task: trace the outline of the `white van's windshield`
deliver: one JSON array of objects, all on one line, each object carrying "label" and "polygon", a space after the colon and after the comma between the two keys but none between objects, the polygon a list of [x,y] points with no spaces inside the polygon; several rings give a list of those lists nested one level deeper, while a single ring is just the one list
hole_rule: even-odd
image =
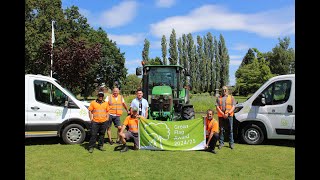
[{"label": "white van's windshield", "polygon": [[[61,86],[64,90],[68,92],[70,95],[76,99],[77,99],[75,95],[69,90]],[[55,82],[59,84],[61,83],[59,81],[55,79]]]},{"label": "white van's windshield", "polygon": [[73,97],[76,99],[78,99],[76,97],[72,92],[65,88],[62,88],[65,90]]}]

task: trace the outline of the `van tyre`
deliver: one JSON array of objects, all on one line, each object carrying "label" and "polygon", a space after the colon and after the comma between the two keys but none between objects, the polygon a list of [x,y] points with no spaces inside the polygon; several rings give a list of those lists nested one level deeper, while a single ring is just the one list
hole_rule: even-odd
[{"label": "van tyre", "polygon": [[63,141],[67,144],[81,144],[85,139],[86,134],[85,130],[81,125],[77,124],[70,124],[63,129],[62,136]]},{"label": "van tyre", "polygon": [[183,110],[182,114],[182,118],[185,120],[193,119],[195,118],[195,114],[194,109],[193,107],[184,107]]},{"label": "van tyre", "polygon": [[252,124],[247,124],[241,131],[241,138],[243,142],[248,144],[255,145],[261,144],[264,140],[264,134],[260,127],[258,125]]}]

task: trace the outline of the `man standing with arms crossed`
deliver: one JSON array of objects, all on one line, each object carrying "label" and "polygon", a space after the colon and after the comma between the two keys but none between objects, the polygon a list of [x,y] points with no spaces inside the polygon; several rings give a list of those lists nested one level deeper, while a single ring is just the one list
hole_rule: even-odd
[{"label": "man standing with arms crossed", "polygon": [[234,149],[233,129],[233,119],[235,104],[235,100],[233,96],[228,94],[228,89],[225,85],[222,88],[222,95],[219,96],[216,101],[216,109],[218,114],[219,122],[219,129],[220,133],[219,135],[220,137],[218,149],[221,149],[224,145],[224,133],[226,130],[229,131],[229,148]]},{"label": "man standing with arms crossed", "polygon": [[121,144],[120,140],[119,133],[121,129],[120,117],[122,114],[122,108],[123,106],[129,115],[129,112],[126,104],[122,95],[119,95],[119,90],[116,86],[113,90],[113,91],[112,95],[106,97],[105,101],[108,102],[108,103],[110,107],[109,114],[109,120],[107,130],[108,137],[110,145],[113,145],[114,142],[112,140],[111,135],[111,131],[112,121],[113,123],[117,129],[117,138],[116,143]]}]

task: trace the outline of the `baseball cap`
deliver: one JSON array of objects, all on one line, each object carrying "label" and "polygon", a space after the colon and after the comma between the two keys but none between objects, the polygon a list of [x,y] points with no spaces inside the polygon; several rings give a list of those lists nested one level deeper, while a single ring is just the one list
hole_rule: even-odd
[{"label": "baseball cap", "polygon": [[104,96],[104,92],[103,91],[99,91],[101,92],[98,92],[98,96]]},{"label": "baseball cap", "polygon": [[138,108],[137,107],[133,107],[132,110],[133,111],[137,112],[138,110]]}]

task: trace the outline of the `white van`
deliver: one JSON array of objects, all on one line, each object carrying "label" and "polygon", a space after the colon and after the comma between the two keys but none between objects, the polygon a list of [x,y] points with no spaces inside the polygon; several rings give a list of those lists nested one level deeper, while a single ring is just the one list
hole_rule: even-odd
[{"label": "white van", "polygon": [[248,144],[261,144],[266,139],[286,139],[295,140],[295,74],[289,74],[287,75],[282,75],[271,78],[265,83],[249,98],[245,102],[237,104],[235,110],[235,124],[237,124],[237,133],[240,137],[242,141]]},{"label": "white van", "polygon": [[68,90],[60,86],[56,79],[46,76],[40,75],[26,74],[25,77],[25,138],[34,137],[49,137],[56,136],[61,137],[66,144],[79,144],[83,142],[90,129],[90,120],[88,114],[88,107],[89,103],[82,102],[76,99],[76,97]]}]

